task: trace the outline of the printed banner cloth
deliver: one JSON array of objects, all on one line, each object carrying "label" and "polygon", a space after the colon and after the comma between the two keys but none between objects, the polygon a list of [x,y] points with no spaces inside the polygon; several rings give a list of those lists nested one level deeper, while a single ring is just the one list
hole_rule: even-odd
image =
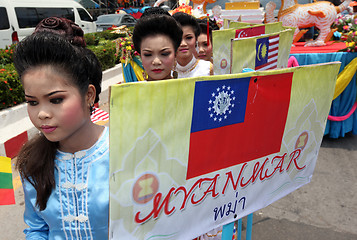
[{"label": "printed banner cloth", "polygon": [[110,239],[192,239],[215,228],[229,223],[267,206],[310,181],[313,173],[335,87],[336,78],[340,64],[336,63],[276,70],[153,82],[141,82],[116,85],[111,88],[110,115]]},{"label": "printed banner cloth", "polygon": [[0,156],[0,205],[8,205],[15,204],[15,199],[12,180],[12,176],[11,159],[6,157]]}]

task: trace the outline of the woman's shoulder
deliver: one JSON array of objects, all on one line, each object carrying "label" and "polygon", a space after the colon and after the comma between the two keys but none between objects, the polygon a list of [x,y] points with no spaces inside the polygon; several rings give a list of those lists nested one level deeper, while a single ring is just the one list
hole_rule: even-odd
[{"label": "woman's shoulder", "polygon": [[209,61],[204,60],[200,59],[198,61],[198,66],[202,67],[211,68],[213,67],[213,64]]},{"label": "woman's shoulder", "polygon": [[197,67],[201,73],[201,71],[202,71],[208,75],[213,75],[213,64],[209,61],[204,60],[200,59],[199,58]]}]

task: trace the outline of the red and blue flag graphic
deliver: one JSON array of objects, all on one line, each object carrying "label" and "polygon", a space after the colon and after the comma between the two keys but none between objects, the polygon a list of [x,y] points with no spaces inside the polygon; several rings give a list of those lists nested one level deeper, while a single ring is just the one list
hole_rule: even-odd
[{"label": "red and blue flag graphic", "polygon": [[193,107],[188,166],[186,179],[188,179],[246,162],[271,154],[279,152],[284,131],[290,100],[291,85],[293,73],[286,73],[274,75],[212,81],[196,81]]}]

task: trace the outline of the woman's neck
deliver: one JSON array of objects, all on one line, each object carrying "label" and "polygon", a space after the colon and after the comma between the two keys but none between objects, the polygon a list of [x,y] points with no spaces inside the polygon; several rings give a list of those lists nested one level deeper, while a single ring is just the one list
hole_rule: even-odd
[{"label": "woman's neck", "polygon": [[171,76],[171,73],[162,79],[154,79],[149,76],[148,75],[147,81],[151,81],[166,80],[174,78]]},{"label": "woman's neck", "polygon": [[98,125],[89,120],[78,130],[70,137],[64,140],[59,142],[59,150],[64,152],[71,153],[75,153],[75,152],[83,150],[88,149],[94,145],[101,135],[103,131],[103,126]]},{"label": "woman's neck", "polygon": [[182,65],[178,63],[176,66],[176,70],[177,72],[181,72],[181,73],[193,70],[198,62],[198,60],[193,56],[190,62],[189,61],[186,65],[182,66]]},{"label": "woman's neck", "polygon": [[189,57],[182,59],[177,59],[177,61],[180,65],[184,67],[185,66],[192,60],[193,56],[193,54],[191,54],[190,57]]}]

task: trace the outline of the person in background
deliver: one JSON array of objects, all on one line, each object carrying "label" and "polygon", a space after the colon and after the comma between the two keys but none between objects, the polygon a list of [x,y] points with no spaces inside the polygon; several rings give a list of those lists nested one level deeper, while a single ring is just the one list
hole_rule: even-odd
[{"label": "person in background", "polygon": [[198,23],[196,19],[192,16],[188,14],[181,12],[176,12],[173,16],[176,20],[181,25],[183,33],[182,40],[177,52],[176,61],[177,59],[176,70],[178,74],[178,78],[183,78],[192,77],[213,75],[213,66],[211,62],[203,60],[197,59],[198,55],[196,48],[197,46],[197,39],[201,31]]},{"label": "person in background", "polygon": [[180,25],[176,22],[174,18],[165,14],[151,14],[139,19],[135,26],[132,37],[135,49],[139,52],[145,72],[147,73],[146,79],[149,81],[170,79],[173,78],[172,71],[174,69],[175,65],[176,52],[181,42],[182,36],[182,31]]},{"label": "person in background", "polygon": [[101,69],[95,56],[87,49],[72,44],[66,37],[59,34],[44,31],[35,33],[22,40],[16,47],[14,54],[14,65],[20,77],[24,90],[29,118],[40,133],[25,144],[18,154],[16,167],[20,174],[23,184],[25,203],[24,221],[29,227],[24,230],[27,239],[57,239],[79,238],[108,239],[109,195],[109,128],[94,124],[91,120],[91,114],[95,100],[101,91],[94,86],[100,85],[101,78],[97,78],[101,73]]},{"label": "person in background", "polygon": [[[213,58],[212,60],[213,55],[212,48],[212,30],[219,30],[219,28],[215,22],[211,20],[210,19],[207,25],[207,19],[199,19],[198,21],[201,31],[200,35],[198,37],[198,58],[204,60],[209,61],[213,64]],[[207,31],[207,26],[208,28],[209,39],[208,40]]]}]

